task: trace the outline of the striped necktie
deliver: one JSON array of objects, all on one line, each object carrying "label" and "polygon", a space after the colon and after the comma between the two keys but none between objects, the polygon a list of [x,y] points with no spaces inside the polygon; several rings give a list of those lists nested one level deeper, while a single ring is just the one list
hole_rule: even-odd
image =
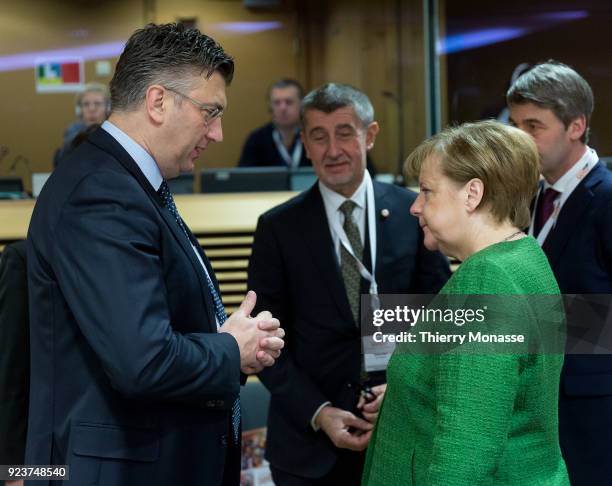
[{"label": "striped necktie", "polygon": [[[356,261],[345,248],[344,245],[340,245],[341,265],[341,272],[345,286],[346,293],[355,323],[359,328],[359,316],[361,276]],[[356,257],[361,261],[363,256],[363,247],[359,230],[352,216],[353,211],[357,205],[351,200],[345,200],[339,208],[344,216],[344,221],[343,228]]]}]

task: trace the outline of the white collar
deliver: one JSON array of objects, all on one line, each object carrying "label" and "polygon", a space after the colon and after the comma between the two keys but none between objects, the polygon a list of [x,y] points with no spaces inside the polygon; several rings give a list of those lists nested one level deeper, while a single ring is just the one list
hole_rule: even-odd
[{"label": "white collar", "polygon": [[583,170],[585,165],[593,156],[597,157],[594,150],[587,146],[586,145],[586,150],[580,159],[562,176],[553,184],[550,184],[544,179],[543,191],[551,187],[560,193],[562,193],[568,190],[568,186],[572,183],[572,181],[578,177],[579,173]]},{"label": "white collar", "polygon": [[[319,187],[325,206],[331,208],[335,211],[339,210],[340,206],[348,199],[346,197],[334,191],[323,184],[321,180],[318,181]],[[366,203],[366,179],[364,176],[361,183],[353,194],[349,199],[356,203],[359,208],[365,209]]]},{"label": "white collar", "polygon": [[119,143],[128,153],[136,163],[147,180],[156,191],[161,187],[163,177],[153,157],[139,144],[127,134],[111,122],[107,120],[100,126]]}]

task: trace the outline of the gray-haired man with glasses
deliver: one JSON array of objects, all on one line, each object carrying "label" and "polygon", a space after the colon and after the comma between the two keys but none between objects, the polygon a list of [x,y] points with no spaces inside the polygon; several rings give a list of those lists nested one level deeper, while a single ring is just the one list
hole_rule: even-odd
[{"label": "gray-haired man with glasses", "polygon": [[177,24],[151,25],[135,32],[126,44],[110,86],[113,110],[108,120],[53,173],[36,203],[28,236],[28,271],[30,291],[32,369],[30,414],[26,463],[70,465],[69,485],[100,484],[117,486],[186,485],[237,485],[240,478],[240,418],[239,387],[245,375],[273,365],[283,345],[284,332],[268,310],[251,317],[257,296],[249,291],[238,311],[227,318],[209,261],[179,213],[165,181],[194,168],[194,162],[210,143],[223,141],[221,114],[227,105],[225,89],[233,78],[233,61],[212,38]]}]

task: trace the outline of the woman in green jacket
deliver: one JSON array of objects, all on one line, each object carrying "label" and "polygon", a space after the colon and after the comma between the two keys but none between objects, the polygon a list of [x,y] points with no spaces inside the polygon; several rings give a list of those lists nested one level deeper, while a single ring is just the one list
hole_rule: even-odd
[{"label": "woman in green jacket", "polygon": [[[559,378],[563,360],[562,346],[547,350],[542,335],[539,340],[526,336],[533,347],[517,353],[493,352],[473,352],[460,346],[446,352],[410,353],[406,345],[397,348],[388,365],[386,391],[368,449],[363,478],[363,485],[441,486],[466,485],[556,486],[569,484],[566,468],[559,448],[557,409]],[[559,300],[559,289],[546,257],[535,240],[520,230],[529,225],[529,205],[536,192],[539,175],[537,150],[530,137],[517,129],[490,120],[448,129],[423,143],[407,160],[406,169],[419,175],[420,194],[410,210],[423,227],[425,247],[459,259],[463,262],[439,294],[467,296],[482,295],[508,296],[547,295]],[[551,315],[545,306],[534,305],[532,300],[524,297],[508,310],[509,315],[532,315],[531,330],[539,333],[546,326],[560,330],[564,314]]]}]

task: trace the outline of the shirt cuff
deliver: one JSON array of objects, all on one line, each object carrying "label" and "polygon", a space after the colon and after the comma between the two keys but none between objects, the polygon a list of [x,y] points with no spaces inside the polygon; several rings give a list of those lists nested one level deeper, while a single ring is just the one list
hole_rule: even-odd
[{"label": "shirt cuff", "polygon": [[311,426],[315,432],[318,432],[320,428],[316,423],[315,421],[321,410],[325,407],[332,404],[331,403],[330,401],[325,402],[319,406],[313,415],[310,422]]}]

